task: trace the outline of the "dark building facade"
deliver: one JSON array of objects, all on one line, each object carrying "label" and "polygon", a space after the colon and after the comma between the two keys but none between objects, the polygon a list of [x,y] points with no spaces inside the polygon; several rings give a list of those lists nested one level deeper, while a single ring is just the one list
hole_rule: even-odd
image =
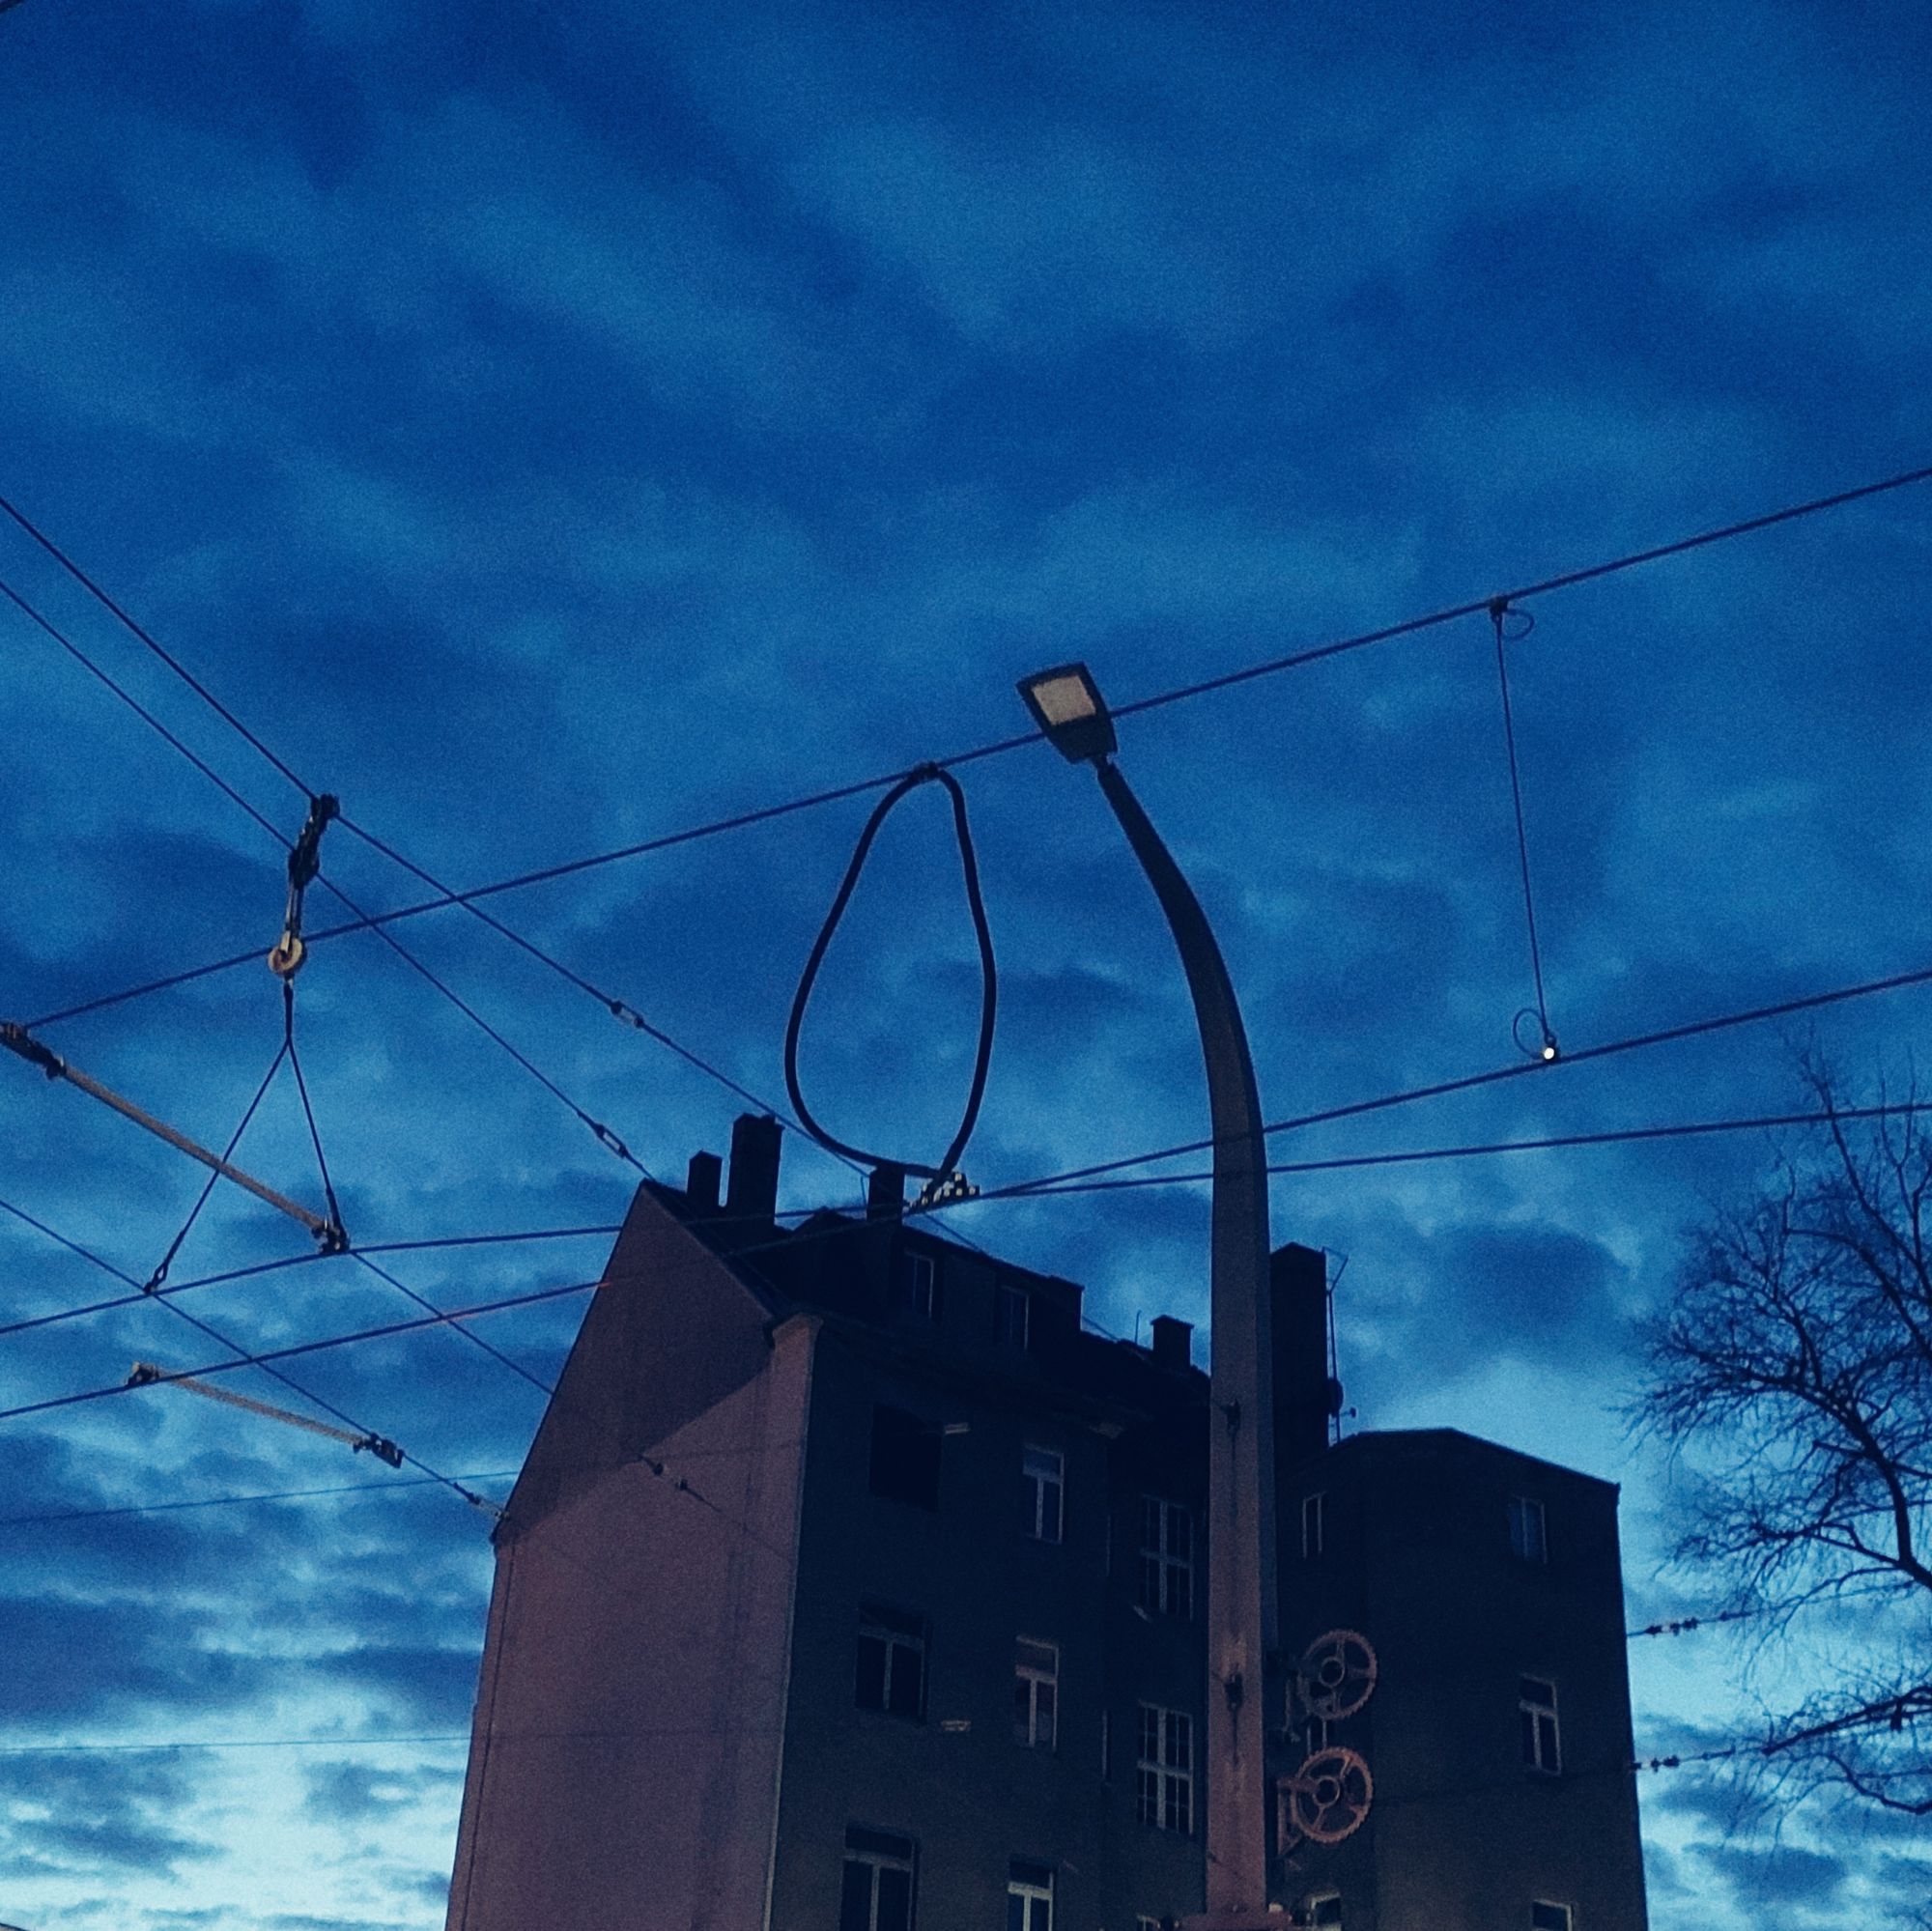
[{"label": "dark building facade", "polygon": [[[818,1215],[787,1234],[776,1227],[777,1124],[740,1121],[724,1202],[718,1161],[698,1155],[687,1190],[640,1187],[502,1523],[449,1909],[448,1931],[1138,1931],[1203,1906],[1207,1377],[1191,1365],[1186,1324],[1160,1318],[1147,1349],[1084,1331],[1078,1285],[999,1263],[901,1219],[889,1182],[867,1216]],[[1356,1435],[1330,1447],[1322,1257],[1291,1245],[1274,1262],[1283,1658],[1267,1683],[1280,1819],[1271,1888],[1287,1922],[1345,1924],[1352,1931],[1644,1931],[1613,1488],[1448,1431]]]}]

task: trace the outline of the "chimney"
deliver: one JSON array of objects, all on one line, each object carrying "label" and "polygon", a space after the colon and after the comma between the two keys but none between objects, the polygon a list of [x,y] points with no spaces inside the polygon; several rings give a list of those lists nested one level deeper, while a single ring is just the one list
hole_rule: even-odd
[{"label": "chimney", "polygon": [[775,1213],[781,1155],[781,1126],[777,1120],[769,1116],[740,1115],[733,1123],[725,1211],[732,1216],[771,1219]]},{"label": "chimney", "polygon": [[1339,1410],[1339,1389],[1330,1379],[1328,1362],[1328,1293],[1324,1255],[1321,1251],[1291,1242],[1272,1253],[1270,1270],[1276,1450],[1278,1469],[1290,1470],[1319,1456],[1329,1445],[1329,1417]]},{"label": "chimney", "polygon": [[689,1163],[686,1191],[690,1205],[700,1212],[713,1213],[719,1208],[722,1163],[718,1155],[701,1150],[694,1153]]},{"label": "chimney", "polygon": [[867,1184],[867,1219],[896,1219],[902,1217],[905,1201],[905,1170],[901,1167],[882,1161],[871,1170]]},{"label": "chimney", "polygon": [[1152,1354],[1157,1365],[1174,1370],[1184,1370],[1191,1365],[1191,1348],[1192,1324],[1170,1316],[1155,1316],[1151,1322]]}]

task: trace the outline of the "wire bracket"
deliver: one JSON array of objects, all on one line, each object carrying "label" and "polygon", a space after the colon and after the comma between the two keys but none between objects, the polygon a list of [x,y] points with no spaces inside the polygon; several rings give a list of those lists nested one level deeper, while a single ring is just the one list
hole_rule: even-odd
[{"label": "wire bracket", "polygon": [[311,799],[309,814],[290,853],[288,864],[288,894],[283,933],[266,958],[270,971],[288,982],[305,962],[307,949],[301,935],[304,894],[319,872],[319,851],[322,836],[328,822],[339,815],[339,800],[327,792]]},{"label": "wire bracket", "polygon": [[179,1387],[207,1399],[343,1442],[355,1452],[369,1452],[390,1467],[401,1468],[406,1459],[404,1452],[394,1441],[372,1433],[356,1434],[220,1387],[193,1377],[172,1374],[154,1363],[135,1361],[126,1383],[130,1387],[160,1384]]},{"label": "wire bracket", "polygon": [[53,1079],[67,1081],[162,1141],[301,1224],[330,1252],[341,1251],[328,1243],[346,1240],[339,1226],[300,1206],[108,1088],[31,1036],[25,1028],[12,1021],[0,1021],[0,1044]]}]

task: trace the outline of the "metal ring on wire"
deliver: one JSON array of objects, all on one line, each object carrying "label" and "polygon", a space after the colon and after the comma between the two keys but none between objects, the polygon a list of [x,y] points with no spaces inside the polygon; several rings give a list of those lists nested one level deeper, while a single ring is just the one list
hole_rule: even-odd
[{"label": "metal ring on wire", "polygon": [[[784,1039],[784,1073],[790,1101],[804,1128],[826,1149],[867,1166],[892,1165],[934,1182],[922,1197],[941,1198],[965,1189],[956,1165],[976,1125],[988,1074],[997,1003],[997,967],[981,894],[963,793],[956,781],[939,765],[923,764],[910,772],[884,794],[866,824],[832,906],[812,947],[795,994]],[[931,1165],[901,1159],[890,1161],[841,1141],[827,1131],[811,1113],[802,1093],[797,1071],[798,1045],[806,1008],[829,944],[843,915],[877,833],[893,809],[908,794],[930,781],[944,785],[950,797],[967,897],[980,957],[982,992],[979,1040],[971,1088],[959,1126],[939,1163]]]},{"label": "metal ring on wire", "polygon": [[[1544,1016],[1535,1007],[1525,1007],[1517,1013],[1512,1023],[1513,1037],[1520,1050],[1529,1059],[1547,1064],[1553,1063],[1560,1057],[1559,1042]],[[1532,1040],[1524,1038],[1524,1021],[1533,1023],[1539,1036]]]},{"label": "metal ring on wire", "polygon": [[1535,628],[1535,616],[1530,611],[1514,606],[1507,597],[1499,596],[1491,600],[1489,611],[1500,641],[1513,642],[1525,639]]}]

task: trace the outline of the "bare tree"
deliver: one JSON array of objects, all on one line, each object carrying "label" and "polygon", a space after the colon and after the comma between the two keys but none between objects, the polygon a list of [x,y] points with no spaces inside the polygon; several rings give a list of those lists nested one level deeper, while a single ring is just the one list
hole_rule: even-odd
[{"label": "bare tree", "polygon": [[1646,1387],[1635,1411],[1708,1475],[1678,1556],[1714,1574],[1742,1601],[1783,1610],[1828,1599],[1841,1604],[1854,1633],[1829,1676],[1777,1714],[1757,1747],[1766,1765],[1808,1784],[1836,1785],[1885,1809],[1932,1816],[1932,1145],[1916,1096],[1848,1107],[1828,1068],[1807,1060],[1804,1076],[1828,1122],[1749,1201],[1709,1217],[1694,1233],[1669,1306],[1645,1333]]}]

